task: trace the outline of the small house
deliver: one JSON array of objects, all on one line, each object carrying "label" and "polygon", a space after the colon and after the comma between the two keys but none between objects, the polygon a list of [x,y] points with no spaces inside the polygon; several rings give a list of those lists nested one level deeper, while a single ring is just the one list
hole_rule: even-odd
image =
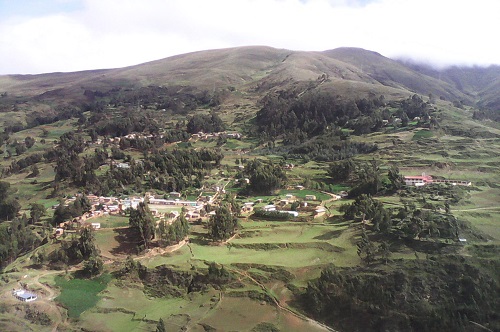
[{"label": "small house", "polygon": [[274,205],[267,205],[263,207],[263,210],[266,211],[276,211],[276,206]]},{"label": "small house", "polygon": [[323,215],[326,211],[326,209],[322,206],[318,206],[315,211],[315,215],[318,216],[319,216]]},{"label": "small house", "polygon": [[316,200],[316,196],[314,195],[305,195],[305,199],[308,200]]},{"label": "small house", "polygon": [[97,230],[101,228],[101,224],[99,223],[91,223],[91,227],[95,230]]},{"label": "small house", "polygon": [[31,302],[36,300],[37,299],[37,295],[33,293],[27,291],[23,289],[18,289],[20,290],[14,290],[13,292],[13,296],[17,298],[19,300],[25,302]]}]

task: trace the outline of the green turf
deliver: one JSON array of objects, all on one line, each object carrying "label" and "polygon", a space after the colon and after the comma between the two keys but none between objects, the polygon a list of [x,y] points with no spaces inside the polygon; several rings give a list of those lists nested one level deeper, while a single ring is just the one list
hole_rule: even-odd
[{"label": "green turf", "polygon": [[76,278],[68,280],[61,276],[55,277],[56,286],[61,289],[61,294],[55,299],[60,303],[68,310],[68,317],[73,318],[77,318],[85,311],[94,307],[100,298],[98,294],[105,289],[108,283],[112,278],[110,274],[106,274],[94,279],[78,279]]}]

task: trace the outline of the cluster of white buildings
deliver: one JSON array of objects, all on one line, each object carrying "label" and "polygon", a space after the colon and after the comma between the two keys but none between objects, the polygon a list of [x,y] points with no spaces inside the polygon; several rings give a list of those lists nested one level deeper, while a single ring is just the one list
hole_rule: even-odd
[{"label": "cluster of white buildings", "polygon": [[200,132],[198,133],[192,134],[191,138],[195,140],[207,140],[224,136],[228,138],[237,139],[241,139],[242,137],[241,133],[236,132],[232,133],[224,132],[206,133]]},{"label": "cluster of white buildings", "polygon": [[442,183],[448,183],[454,185],[471,186],[471,182],[469,181],[457,180],[453,180],[435,179],[431,176],[424,173],[421,174],[423,175],[417,176],[404,176],[404,180],[406,185],[411,186],[417,186],[415,187],[424,186],[429,184]]}]

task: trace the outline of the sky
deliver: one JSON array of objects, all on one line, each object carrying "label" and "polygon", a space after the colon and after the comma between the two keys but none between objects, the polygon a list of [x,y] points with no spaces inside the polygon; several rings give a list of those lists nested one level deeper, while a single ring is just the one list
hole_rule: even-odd
[{"label": "sky", "polygon": [[124,67],[185,53],[210,49],[255,45],[262,45],[300,51],[322,51],[339,47],[359,47],[377,52],[387,57],[410,59],[443,68],[450,65],[481,65],[500,64],[500,44],[497,39],[500,28],[500,0],[494,0],[0,0],[0,74],[30,74]]}]

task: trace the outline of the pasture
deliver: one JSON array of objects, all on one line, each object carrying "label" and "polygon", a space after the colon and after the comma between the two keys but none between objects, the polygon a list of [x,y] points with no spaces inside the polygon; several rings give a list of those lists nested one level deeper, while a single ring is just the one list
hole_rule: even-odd
[{"label": "pasture", "polygon": [[95,279],[67,279],[61,276],[55,277],[55,285],[61,289],[60,295],[55,300],[67,309],[68,317],[71,318],[77,318],[85,311],[94,307],[99,300],[98,294],[105,289],[111,278],[109,274],[105,274]]}]

